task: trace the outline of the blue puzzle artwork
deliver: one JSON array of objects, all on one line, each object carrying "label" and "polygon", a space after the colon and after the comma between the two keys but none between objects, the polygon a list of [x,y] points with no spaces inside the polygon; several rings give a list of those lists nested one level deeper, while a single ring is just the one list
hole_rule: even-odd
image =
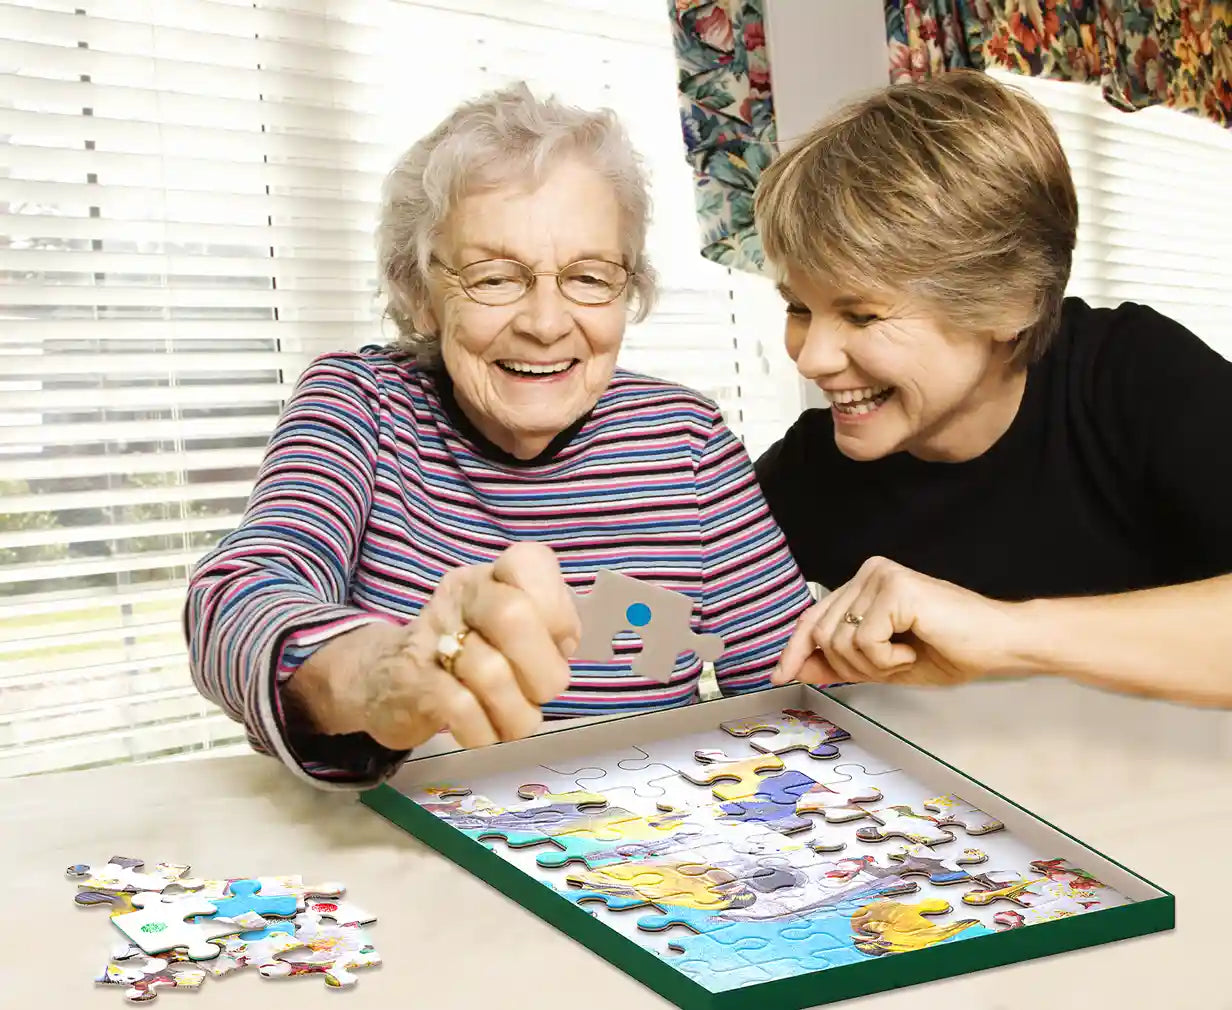
[{"label": "blue puzzle artwork", "polygon": [[293,895],[270,897],[258,896],[262,886],[258,880],[249,879],[232,881],[229,886],[230,897],[212,899],[211,903],[216,907],[216,916],[229,918],[252,912],[264,916],[294,916],[298,910],[298,899]]}]

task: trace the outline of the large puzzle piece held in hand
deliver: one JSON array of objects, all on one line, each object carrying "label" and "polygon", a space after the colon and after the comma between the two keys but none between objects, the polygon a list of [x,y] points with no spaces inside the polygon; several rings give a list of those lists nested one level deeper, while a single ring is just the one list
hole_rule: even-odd
[{"label": "large puzzle piece held in hand", "polygon": [[720,635],[695,633],[690,626],[694,602],[689,597],[603,568],[597,574],[590,593],[574,595],[582,626],[582,637],[573,659],[596,662],[609,662],[614,658],[613,636],[625,631],[637,632],[643,647],[631,665],[635,674],[664,683],[669,681],[679,654],[693,651],[702,661],[713,662],[723,653],[723,644]]}]

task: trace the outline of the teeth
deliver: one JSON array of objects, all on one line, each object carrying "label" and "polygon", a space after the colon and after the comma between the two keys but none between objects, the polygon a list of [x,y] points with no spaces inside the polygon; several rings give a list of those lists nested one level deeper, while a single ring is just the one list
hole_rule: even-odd
[{"label": "teeth", "polygon": [[570,361],[548,365],[508,361],[500,361],[499,363],[508,370],[528,374],[554,374],[565,371],[574,363]]},{"label": "teeth", "polygon": [[835,391],[827,395],[831,402],[837,404],[856,404],[867,400],[871,400],[891,387],[867,387],[860,389]]}]

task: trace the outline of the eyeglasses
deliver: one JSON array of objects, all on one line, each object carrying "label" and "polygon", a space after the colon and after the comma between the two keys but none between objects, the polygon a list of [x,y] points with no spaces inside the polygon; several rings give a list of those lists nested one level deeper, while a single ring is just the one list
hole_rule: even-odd
[{"label": "eyeglasses", "polygon": [[625,289],[633,274],[622,265],[601,259],[586,259],[573,262],[558,271],[534,271],[524,263],[508,259],[493,259],[477,261],[455,270],[433,255],[430,260],[457,280],[467,296],[477,303],[493,306],[511,305],[527,294],[540,276],[554,277],[561,295],[578,305],[593,306],[608,304],[618,298]]}]

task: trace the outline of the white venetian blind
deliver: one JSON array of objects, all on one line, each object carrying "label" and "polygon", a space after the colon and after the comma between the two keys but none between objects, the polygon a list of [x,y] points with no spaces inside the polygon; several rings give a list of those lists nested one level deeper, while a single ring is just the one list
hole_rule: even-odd
[{"label": "white venetian blind", "polygon": [[1232,177],[1232,131],[1209,120],[1158,106],[1126,114],[1105,102],[1097,86],[1041,80],[994,70],[993,77],[1024,89],[1050,111],[1072,168],[1080,205],[1080,226],[1070,292],[1100,306],[1114,306],[1128,300],[1146,304],[1184,324],[1223,355],[1232,359],[1232,233],[1224,207]]},{"label": "white venetian blind", "polygon": [[380,179],[397,154],[463,98],[517,78],[578,104],[612,106],[621,113],[651,169],[657,213],[650,246],[666,289],[658,312],[627,335],[623,364],[687,382],[714,397],[755,454],[781,432],[799,407],[784,355],[760,348],[759,337],[777,344],[781,312],[767,283],[702,261],[675,101],[675,66],[663,0],[280,0],[37,0],[0,4],[0,610],[0,777],[244,747],[239,729],[194,693],[187,672],[179,618],[188,567],[239,520],[265,441],[299,370],[318,352],[386,341],[375,300],[372,228]]}]

